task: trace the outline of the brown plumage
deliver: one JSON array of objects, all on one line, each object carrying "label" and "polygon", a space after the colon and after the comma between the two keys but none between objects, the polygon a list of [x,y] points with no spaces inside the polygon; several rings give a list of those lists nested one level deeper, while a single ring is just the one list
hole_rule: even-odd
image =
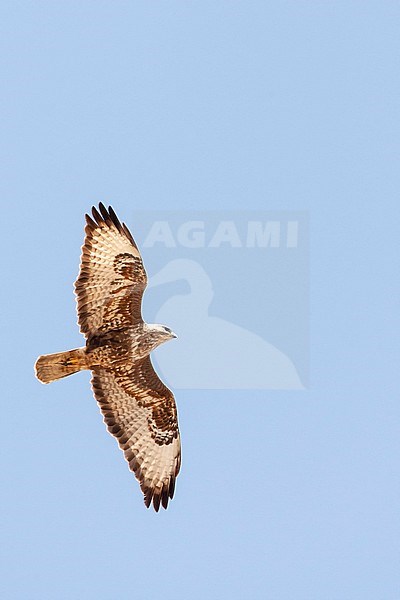
[{"label": "brown plumage", "polygon": [[82,252],[79,276],[75,284],[79,326],[86,339],[86,347],[39,357],[35,365],[36,377],[45,384],[85,369],[92,369],[92,387],[108,430],[116,439],[130,467],[139,481],[147,508],[152,503],[157,512],[161,505],[166,508],[174,493],[175,481],[180,469],[181,453],[176,404],[172,393],[163,383],[155,372],[150,359],[150,352],[160,344],[176,336],[166,327],[159,325],[148,325],[142,320],[141,307],[142,298],[147,282],[147,277],[138,248],[125,224],[121,224],[112,208],[107,209],[100,202],[99,211],[93,206],[92,218],[86,215],[85,239]]}]

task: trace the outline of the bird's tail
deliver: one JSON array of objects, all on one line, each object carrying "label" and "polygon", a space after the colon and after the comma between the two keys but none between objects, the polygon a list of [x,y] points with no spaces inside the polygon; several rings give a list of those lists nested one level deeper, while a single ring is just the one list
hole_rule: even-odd
[{"label": "bird's tail", "polygon": [[37,378],[43,383],[49,383],[67,376],[82,370],[88,369],[85,348],[76,349],[64,352],[40,356],[35,364],[35,373]]}]

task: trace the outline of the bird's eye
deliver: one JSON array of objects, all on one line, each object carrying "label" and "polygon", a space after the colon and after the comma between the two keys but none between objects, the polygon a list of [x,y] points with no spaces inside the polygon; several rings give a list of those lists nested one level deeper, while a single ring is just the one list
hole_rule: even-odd
[{"label": "bird's eye", "polygon": [[171,329],[167,327],[164,327],[165,331],[169,333],[171,333]]}]

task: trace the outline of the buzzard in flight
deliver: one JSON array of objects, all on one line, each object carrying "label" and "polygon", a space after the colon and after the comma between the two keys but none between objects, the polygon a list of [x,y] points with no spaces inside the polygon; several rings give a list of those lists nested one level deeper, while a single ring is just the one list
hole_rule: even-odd
[{"label": "buzzard in flight", "polygon": [[78,323],[86,339],[86,346],[65,352],[40,356],[35,365],[36,377],[45,384],[83,370],[92,370],[92,388],[109,432],[115,437],[130,467],[139,481],[147,508],[152,502],[156,512],[162,504],[165,509],[174,493],[175,481],[180,469],[181,453],[176,404],[172,393],[157,376],[150,359],[150,352],[161,344],[177,336],[166,326],[144,323],[141,311],[142,298],[147,282],[147,277],[138,247],[125,224],[121,224],[112,208],[106,209],[101,202],[98,209],[92,208],[93,219],[86,214],[85,240],[82,250],[79,276],[75,284],[77,300]]}]

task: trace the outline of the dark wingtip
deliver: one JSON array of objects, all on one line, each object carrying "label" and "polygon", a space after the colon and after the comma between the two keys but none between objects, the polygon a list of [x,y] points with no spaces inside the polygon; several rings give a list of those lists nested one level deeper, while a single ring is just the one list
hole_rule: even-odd
[{"label": "dark wingtip", "polygon": [[152,504],[155,512],[159,512],[160,506],[162,506],[165,510],[168,507],[169,499],[173,497],[174,489],[174,482],[171,480],[169,484],[165,484],[160,491],[154,492],[154,490],[150,488],[146,488],[144,491],[144,504],[148,509]]},{"label": "dark wingtip", "polygon": [[107,210],[102,202],[100,202],[99,205],[99,209],[102,217],[105,222],[110,222],[110,217],[107,211]]},{"label": "dark wingtip", "polygon": [[[122,234],[126,236],[133,245],[137,248],[136,244],[131,233],[125,223],[121,223],[112,206],[109,206],[108,211],[102,202],[99,202],[99,211],[94,205],[92,208],[92,214],[95,221],[97,225],[101,225],[105,223],[110,226],[114,224],[118,231]],[[92,219],[86,215],[91,221],[93,223]]]},{"label": "dark wingtip", "polygon": [[85,214],[86,224],[93,228],[97,227],[96,226],[96,224],[91,217],[87,214]]},{"label": "dark wingtip", "polygon": [[153,495],[153,506],[155,511],[158,512],[160,507],[161,495],[162,494],[158,493]]},{"label": "dark wingtip", "polygon": [[106,225],[112,229],[113,224],[117,230],[121,235],[126,237],[131,244],[139,251],[138,247],[131,233],[125,223],[120,222],[111,205],[107,210],[105,206],[102,202],[99,202],[98,211],[97,207],[93,206],[91,211],[92,213],[92,217],[86,214],[85,216],[87,224],[92,228],[104,227]]},{"label": "dark wingtip", "polygon": [[93,217],[98,225],[100,225],[104,222],[102,217],[95,206],[93,206],[92,209],[92,213]]},{"label": "dark wingtip", "polygon": [[114,224],[118,231],[122,234],[124,233],[124,231],[120,221],[119,220],[115,212],[112,207],[113,206],[109,206],[109,210],[108,208],[110,218],[112,223]]},{"label": "dark wingtip", "polygon": [[137,245],[131,233],[125,223],[122,223],[122,227],[123,231],[128,239],[133,245],[136,249],[138,249]]},{"label": "dark wingtip", "polygon": [[174,495],[175,487],[175,479],[173,476],[170,481],[169,490],[169,498],[172,499]]},{"label": "dark wingtip", "polygon": [[149,508],[152,500],[153,494],[152,490],[150,488],[146,488],[148,489],[144,492],[144,502],[147,508]]},{"label": "dark wingtip", "polygon": [[169,498],[168,487],[169,487],[168,484],[164,484],[163,489],[161,495],[162,505],[164,509],[167,509],[168,505]]}]

